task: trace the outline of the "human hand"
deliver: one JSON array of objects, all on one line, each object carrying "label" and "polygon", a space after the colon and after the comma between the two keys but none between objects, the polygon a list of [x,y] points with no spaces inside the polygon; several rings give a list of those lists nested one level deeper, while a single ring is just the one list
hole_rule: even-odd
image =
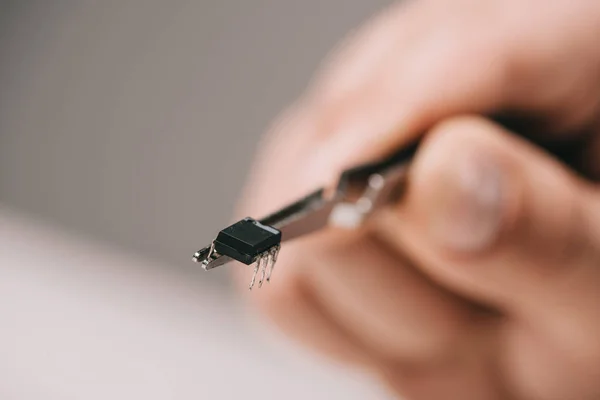
[{"label": "human hand", "polygon": [[333,229],[287,244],[282,249],[273,283],[248,297],[285,332],[330,357],[370,369],[406,399],[498,399],[583,400],[600,399],[600,194],[597,187],[534,146],[479,116],[514,110],[535,120],[542,141],[587,140],[587,147],[579,167],[590,176],[598,177],[600,146],[600,3],[596,0],[427,0],[394,6],[366,25],[330,62],[303,99],[279,120],[263,145],[240,211],[243,216],[264,214],[333,179],[343,168],[390,152],[425,131],[429,131],[411,168],[408,189],[401,203],[374,216],[366,228],[354,232]]}]

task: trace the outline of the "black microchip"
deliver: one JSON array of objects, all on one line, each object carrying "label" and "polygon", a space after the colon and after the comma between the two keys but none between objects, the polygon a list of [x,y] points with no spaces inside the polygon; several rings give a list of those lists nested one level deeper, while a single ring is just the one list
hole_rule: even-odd
[{"label": "black microchip", "polygon": [[219,254],[230,257],[247,265],[252,264],[262,254],[281,243],[281,232],[274,228],[263,224],[251,218],[245,218],[219,232],[217,237],[214,242],[214,250]]}]

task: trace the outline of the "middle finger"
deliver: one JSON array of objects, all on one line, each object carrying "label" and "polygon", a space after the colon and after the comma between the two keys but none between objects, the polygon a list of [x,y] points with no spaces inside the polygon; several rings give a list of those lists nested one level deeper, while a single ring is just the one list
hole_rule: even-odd
[{"label": "middle finger", "polygon": [[411,266],[410,261],[392,253],[385,245],[364,232],[348,232],[330,231],[309,247],[298,246],[293,249],[301,254],[289,254],[288,260],[298,260],[302,265],[285,265],[281,267],[302,270],[306,281],[322,306],[338,325],[345,329],[365,347],[383,359],[422,362],[432,362],[458,348],[457,344],[468,336],[467,332],[476,318],[476,314],[468,303],[437,286]]}]

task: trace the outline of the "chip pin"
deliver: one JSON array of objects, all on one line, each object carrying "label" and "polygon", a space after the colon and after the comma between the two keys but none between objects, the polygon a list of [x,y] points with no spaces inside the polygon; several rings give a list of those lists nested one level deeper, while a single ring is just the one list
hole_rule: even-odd
[{"label": "chip pin", "polygon": [[266,280],[268,281],[266,282],[270,282],[272,273],[274,269],[280,249],[280,245],[278,245],[270,250],[269,252],[270,258],[269,268]]},{"label": "chip pin", "polygon": [[263,283],[265,280],[267,268],[270,260],[269,253],[264,253],[259,257],[262,262],[261,277],[258,283],[258,287],[261,288]]},{"label": "chip pin", "polygon": [[262,257],[259,257],[256,261],[256,263],[253,271],[253,275],[249,286],[249,290],[252,290],[255,284],[257,276],[258,273],[261,265],[262,259],[263,261]]}]

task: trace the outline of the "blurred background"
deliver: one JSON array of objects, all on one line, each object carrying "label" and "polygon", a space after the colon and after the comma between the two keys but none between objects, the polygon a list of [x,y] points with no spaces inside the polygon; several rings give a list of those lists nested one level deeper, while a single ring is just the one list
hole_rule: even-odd
[{"label": "blurred background", "polygon": [[274,117],[300,93],[324,56],[347,32],[391,1],[379,0],[189,0],[66,1],[0,0],[0,399],[183,399],[198,398],[221,399],[250,398],[275,399],[386,399],[384,392],[366,378],[306,355],[260,324],[259,316],[249,315],[228,284],[227,271],[201,272],[191,261],[191,255],[227,223],[262,133]]}]

